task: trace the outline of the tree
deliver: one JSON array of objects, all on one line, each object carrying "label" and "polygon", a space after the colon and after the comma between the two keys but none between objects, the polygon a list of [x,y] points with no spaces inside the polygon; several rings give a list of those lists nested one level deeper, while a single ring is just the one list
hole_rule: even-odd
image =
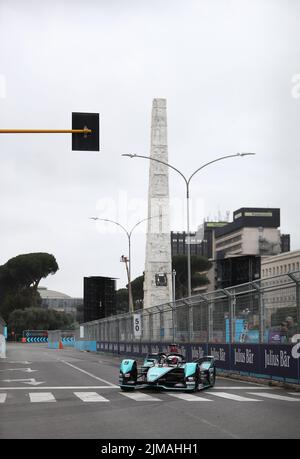
[{"label": "tree", "polygon": [[[183,255],[179,255],[172,258],[172,267],[176,272],[176,297],[177,299],[186,297],[188,294],[187,284],[188,278],[187,257]],[[210,269],[212,265],[210,261],[206,257],[198,256],[191,256],[191,278],[192,288],[199,287],[203,285],[207,285],[209,281],[207,277],[204,273]]]},{"label": "tree", "polygon": [[144,275],[143,275],[134,279],[131,284],[133,297],[134,307],[136,310],[144,308],[143,307],[144,289]]},{"label": "tree", "polygon": [[[133,298],[134,310],[142,309],[143,305],[143,298],[144,294],[143,289],[144,275],[138,277],[131,282],[132,292]],[[116,291],[116,314],[129,312],[129,298],[128,285],[126,285],[126,288],[122,288]]]},{"label": "tree", "polygon": [[81,304],[77,306],[76,316],[76,320],[78,324],[85,322],[84,321],[84,306],[85,305]]},{"label": "tree", "polygon": [[38,292],[35,291],[30,288],[28,288],[21,291],[12,292],[8,292],[3,300],[1,304],[1,315],[7,319],[12,311],[16,309],[21,310],[19,309],[24,309],[32,307],[41,307],[41,298]]},{"label": "tree", "polygon": [[129,310],[129,304],[128,289],[126,288],[121,288],[116,291],[116,314],[118,314],[127,313]]},{"label": "tree", "polygon": [[28,254],[19,255],[9,260],[4,266],[4,267],[10,278],[15,288],[27,288],[31,287],[36,290],[41,279],[46,277],[50,274],[55,274],[59,268],[58,267],[55,257],[53,255],[46,253],[30,253]]},{"label": "tree", "polygon": [[74,320],[72,316],[63,312],[59,312],[54,310],[50,310],[41,308],[28,308],[24,310],[20,309],[16,309],[9,315],[8,322],[8,326],[9,330],[13,330],[17,334],[21,334],[25,330],[48,330],[67,329],[71,329],[73,325]]},{"label": "tree", "polygon": [[0,267],[0,314],[7,320],[11,312],[15,309],[24,309],[30,307],[38,307],[42,303],[37,289],[41,279],[55,273],[59,269],[54,256],[47,253],[30,253],[17,256],[11,259],[5,264]]}]

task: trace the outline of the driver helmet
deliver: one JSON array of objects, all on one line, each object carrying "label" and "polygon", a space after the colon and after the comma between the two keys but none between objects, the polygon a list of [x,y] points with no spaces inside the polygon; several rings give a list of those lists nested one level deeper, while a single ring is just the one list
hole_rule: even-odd
[{"label": "driver helmet", "polygon": [[178,364],[180,360],[178,356],[176,356],[172,355],[174,356],[169,356],[167,360],[167,363],[171,365],[176,365]]}]

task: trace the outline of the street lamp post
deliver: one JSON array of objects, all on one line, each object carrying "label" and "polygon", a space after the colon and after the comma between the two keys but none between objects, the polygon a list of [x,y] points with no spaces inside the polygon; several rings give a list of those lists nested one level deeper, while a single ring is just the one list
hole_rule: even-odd
[{"label": "street lamp post", "polygon": [[[129,305],[129,312],[133,312],[133,300],[131,284],[131,237],[134,230],[137,226],[143,222],[148,220],[154,217],[149,217],[141,220],[136,223],[130,230],[127,230],[124,226],[117,222],[112,220],[95,217],[92,217],[89,219],[103,221],[107,222],[112,223],[119,226],[126,234],[128,239],[128,258],[127,258],[123,256],[124,262],[126,258],[126,266],[128,279],[128,283]],[[128,270],[127,267],[127,261],[128,263]]]},{"label": "street lamp post", "polygon": [[188,297],[192,297],[191,286],[191,261],[190,238],[190,183],[192,178],[200,171],[206,167],[216,162],[230,158],[237,157],[242,157],[251,155],[255,155],[255,153],[236,153],[236,154],[219,157],[203,165],[194,171],[188,178],[178,169],[172,165],[168,163],[158,159],[147,156],[134,154],[123,154],[122,156],[133,158],[141,158],[146,159],[160,163],[172,169],[178,173],[183,179],[186,185],[186,192],[187,226],[188,250],[187,264],[188,262]]}]

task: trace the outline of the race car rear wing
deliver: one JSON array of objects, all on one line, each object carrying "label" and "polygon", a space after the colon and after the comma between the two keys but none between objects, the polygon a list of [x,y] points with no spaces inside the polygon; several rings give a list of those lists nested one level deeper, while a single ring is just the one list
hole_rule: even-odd
[{"label": "race car rear wing", "polygon": [[199,358],[194,359],[193,361],[198,363],[201,364],[201,363],[209,361],[210,362],[214,362],[215,359],[214,356],[208,355],[209,356],[204,356],[198,359]]}]

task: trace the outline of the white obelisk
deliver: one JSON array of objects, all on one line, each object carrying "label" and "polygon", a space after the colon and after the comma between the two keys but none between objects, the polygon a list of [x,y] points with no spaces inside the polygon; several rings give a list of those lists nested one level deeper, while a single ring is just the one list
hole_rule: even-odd
[{"label": "white obelisk", "polygon": [[[170,302],[172,299],[172,281],[171,248],[169,218],[169,167],[156,161],[150,160],[148,202],[148,217],[152,217],[148,221],[146,248],[145,273],[144,284],[144,308],[148,308],[154,306]],[[166,99],[154,99],[152,107],[151,142],[151,150],[150,157],[164,162],[168,164],[167,130]]]}]

